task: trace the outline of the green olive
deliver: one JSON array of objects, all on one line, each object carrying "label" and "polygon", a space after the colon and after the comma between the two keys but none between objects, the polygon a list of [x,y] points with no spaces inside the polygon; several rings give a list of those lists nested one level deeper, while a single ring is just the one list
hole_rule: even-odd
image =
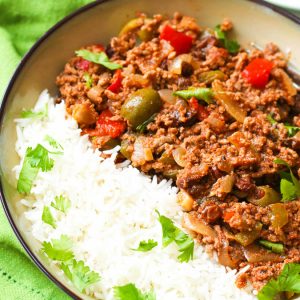
[{"label": "green olive", "polygon": [[258,222],[252,230],[250,231],[238,232],[240,233],[235,234],[235,240],[243,246],[247,246],[254,242],[260,235],[260,233],[262,229],[262,223]]},{"label": "green olive", "polygon": [[213,81],[217,79],[223,81],[226,77],[226,76],[222,71],[218,70],[213,70],[215,71],[210,71],[204,72],[199,75],[199,80],[208,84],[212,83]]},{"label": "green olive", "polygon": [[148,120],[152,115],[156,113],[160,110],[162,106],[162,102],[158,93],[158,92],[151,88],[146,88],[135,91],[137,92],[132,93],[122,106],[121,111],[121,116],[128,120],[130,125],[135,129],[138,126]]},{"label": "green olive", "polygon": [[269,186],[260,186],[257,188],[263,192],[263,196],[262,197],[257,199],[256,197],[251,196],[246,199],[249,201],[249,202],[261,207],[265,207],[271,204],[278,203],[280,202],[281,198],[280,194]]},{"label": "green olive", "polygon": [[112,138],[108,140],[101,148],[103,150],[109,150],[114,148],[119,145],[120,145],[120,140],[118,139]]},{"label": "green olive", "polygon": [[119,36],[120,36],[134,30],[139,27],[143,24],[143,20],[140,18],[137,18],[133,19],[129,21],[124,25],[119,34]]}]

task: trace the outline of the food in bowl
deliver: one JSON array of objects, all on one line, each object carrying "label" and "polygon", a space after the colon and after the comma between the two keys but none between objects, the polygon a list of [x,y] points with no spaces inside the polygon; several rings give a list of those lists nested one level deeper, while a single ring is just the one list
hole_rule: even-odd
[{"label": "food in bowl", "polygon": [[[300,193],[299,173],[300,103],[298,91],[288,73],[288,60],[273,43],[262,50],[256,49],[246,50],[230,37],[231,23],[228,19],[214,29],[202,29],[193,18],[175,13],[171,20],[158,14],[150,18],[142,14],[125,25],[118,36],[112,38],[107,48],[100,44],[92,45],[79,49],[57,78],[59,93],[56,104],[44,92],[33,111],[25,111],[17,126],[18,137],[17,150],[22,160],[16,168],[19,192],[30,195],[20,201],[29,208],[24,214],[24,222],[35,238],[42,243],[41,249],[79,290],[100,299],[126,299],[126,293],[133,293],[144,299],[250,299],[254,296],[232,286],[235,280],[238,287],[258,291],[258,299],[272,299],[278,292],[289,298],[299,291],[291,282],[299,281],[300,257],[299,253]],[[216,290],[213,286],[219,280],[228,282],[227,275],[231,283]],[[210,260],[203,249],[215,257],[220,266]]]}]

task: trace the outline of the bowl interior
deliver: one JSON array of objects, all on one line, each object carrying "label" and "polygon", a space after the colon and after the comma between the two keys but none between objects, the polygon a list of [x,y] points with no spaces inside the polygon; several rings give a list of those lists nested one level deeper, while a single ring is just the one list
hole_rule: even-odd
[{"label": "bowl interior", "polygon": [[[228,17],[234,22],[236,39],[244,46],[248,47],[251,41],[263,47],[267,43],[272,41],[278,44],[285,53],[291,52],[291,61],[295,66],[300,65],[300,53],[298,49],[300,26],[268,8],[249,1],[233,0],[226,0],[226,6],[224,0],[171,0],[167,1],[155,0],[112,0],[96,4],[73,17],[46,36],[26,58],[11,84],[6,97],[5,104],[2,108],[2,113],[0,141],[0,161],[2,186],[7,208],[18,231],[30,250],[52,275],[55,271],[38,252],[39,246],[18,220],[23,208],[17,203],[20,198],[16,190],[16,178],[11,168],[18,163],[18,158],[14,150],[16,137],[14,118],[18,117],[23,108],[28,109],[32,107],[41,91],[47,88],[53,96],[58,93],[55,84],[55,77],[62,69],[66,61],[73,55],[75,50],[83,45],[95,43],[107,43],[112,36],[117,35],[123,24],[135,15],[135,12],[144,12],[150,14],[160,13],[172,15],[176,11],[193,16],[197,19],[199,24],[212,27],[221,22],[224,17]],[[66,284],[62,283],[84,300],[89,298],[79,293]]]}]

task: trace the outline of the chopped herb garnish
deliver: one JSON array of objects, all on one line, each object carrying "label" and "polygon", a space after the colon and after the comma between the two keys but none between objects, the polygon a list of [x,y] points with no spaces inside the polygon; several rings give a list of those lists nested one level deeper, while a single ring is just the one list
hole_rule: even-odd
[{"label": "chopped herb garnish", "polygon": [[156,297],[154,292],[152,291],[144,293],[141,292],[134,284],[130,283],[123,286],[118,286],[114,287],[114,295],[117,300],[156,300]]},{"label": "chopped herb garnish", "polygon": [[283,165],[289,168],[289,173],[287,172],[280,172],[281,180],[280,185],[280,189],[282,196],[282,201],[285,202],[293,200],[300,196],[300,183],[294,175],[288,163],[281,159],[276,159],[275,158],[274,163]]},{"label": "chopped herb garnish", "polygon": [[176,96],[178,96],[186,100],[190,99],[190,98],[194,97],[199,100],[202,100],[209,104],[212,103],[213,93],[212,89],[208,88],[198,88],[190,87],[189,89],[185,90],[180,90],[173,93]]},{"label": "chopped herb garnish", "polygon": [[276,296],[282,292],[289,292],[300,293],[300,264],[293,263],[289,263],[284,265],[284,267],[277,279],[271,279],[259,292],[257,296],[259,300],[273,300]]},{"label": "chopped herb garnish", "polygon": [[19,193],[24,193],[28,194],[31,190],[33,182],[38,174],[39,168],[44,172],[50,171],[53,168],[54,162],[49,156],[49,151],[41,145],[39,144],[33,149],[30,147],[27,148],[22,168],[19,177],[17,185],[17,189]]},{"label": "chopped herb garnish", "polygon": [[86,86],[89,88],[91,88],[93,84],[93,80],[89,73],[85,72],[87,73],[84,73],[83,77],[85,81]]},{"label": "chopped herb garnish", "polygon": [[284,248],[283,244],[279,243],[275,243],[265,240],[259,240],[259,244],[260,244],[266,248],[272,251],[272,252],[280,254],[284,252]]},{"label": "chopped herb garnish", "polygon": [[[290,124],[286,123],[285,122],[284,126],[286,129],[288,133],[288,136],[291,137],[295,135],[299,130],[300,132],[300,127],[294,126]],[[268,121],[273,125],[278,124],[278,122],[273,118],[271,114],[270,113],[267,117]]]},{"label": "chopped herb garnish", "polygon": [[[50,146],[51,146],[55,149],[58,149],[63,150],[63,147],[55,140],[50,136],[48,135],[46,135],[44,139],[44,140],[48,142]],[[54,152],[56,153],[51,152],[51,153],[56,154],[62,154],[62,152]]]},{"label": "chopped herb garnish", "polygon": [[35,167],[32,167],[30,163],[30,159],[27,155],[27,153],[31,151],[31,148],[28,148],[24,159],[22,168],[20,173],[19,176],[17,184],[17,189],[19,193],[26,194],[30,193],[32,186],[33,182],[37,176],[39,169]]},{"label": "chopped herb garnish", "polygon": [[156,211],[159,217],[159,219],[158,219],[161,224],[163,236],[162,239],[163,248],[169,245],[170,243],[175,242],[179,248],[179,252],[181,252],[181,253],[178,257],[179,261],[182,262],[187,262],[191,259],[193,258],[194,248],[194,242],[192,238],[181,230],[175,226],[172,220],[162,215],[160,215],[158,211]]},{"label": "chopped herb garnish", "polygon": [[267,116],[267,120],[272,124],[270,125],[274,125],[278,123],[273,117],[271,114],[268,114]]},{"label": "chopped herb garnish", "polygon": [[70,264],[64,263],[61,264],[60,267],[67,277],[74,285],[80,292],[84,292],[87,287],[94,283],[95,283],[100,280],[100,278],[99,274],[93,271],[91,271],[89,267],[85,265],[83,261],[77,261],[73,259]]},{"label": "chopped herb garnish", "polygon": [[229,53],[235,54],[236,53],[239,51],[240,47],[239,43],[237,41],[228,39],[226,34],[225,32],[221,30],[221,26],[219,25],[217,25],[214,30],[216,38],[220,41],[223,47],[227,49]]},{"label": "chopped herb garnish", "polygon": [[152,239],[147,240],[149,241],[144,241],[144,240],[140,242],[138,248],[134,249],[131,250],[143,252],[147,252],[151,250],[158,245],[158,243]]},{"label": "chopped herb garnish", "polygon": [[76,55],[94,63],[99,64],[111,70],[114,70],[122,68],[122,66],[121,65],[110,61],[108,57],[105,52],[96,53],[83,49],[85,50],[81,50],[75,51]]},{"label": "chopped herb garnish", "polygon": [[35,112],[36,111],[30,110],[23,110],[21,113],[21,118],[25,118],[40,119],[48,116],[48,104],[46,104],[43,110]]},{"label": "chopped herb garnish", "polygon": [[51,202],[51,206],[56,209],[64,213],[68,213],[67,212],[71,206],[71,204],[70,200],[62,195],[58,196],[55,196],[54,201],[55,199],[55,202]]},{"label": "chopped herb garnish", "polygon": [[288,132],[288,135],[291,137],[295,135],[299,130],[300,132],[300,127],[290,125],[290,124],[287,123],[285,124],[284,125]]},{"label": "chopped herb garnish", "polygon": [[65,236],[67,235],[63,235],[58,239],[52,239],[51,242],[43,242],[42,247],[43,245],[42,250],[50,259],[58,261],[61,261],[65,262],[71,260],[69,259],[73,259],[74,255],[71,249],[72,249],[72,242],[69,237]]},{"label": "chopped herb garnish", "polygon": [[154,121],[155,118],[157,114],[153,114],[152,116],[141,124],[136,127],[136,131],[141,132],[139,133],[144,133],[146,131],[147,127],[147,125]]},{"label": "chopped herb garnish", "polygon": [[54,228],[56,228],[56,222],[51,212],[50,207],[46,206],[45,205],[43,210],[42,217],[42,221],[47,224],[53,227]]}]

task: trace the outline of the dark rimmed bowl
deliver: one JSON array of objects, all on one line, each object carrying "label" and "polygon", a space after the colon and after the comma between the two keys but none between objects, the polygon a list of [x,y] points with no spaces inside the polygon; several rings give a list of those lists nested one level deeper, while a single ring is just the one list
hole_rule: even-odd
[{"label": "dark rimmed bowl", "polygon": [[225,17],[229,17],[234,22],[236,37],[246,48],[251,41],[261,46],[271,41],[279,45],[283,51],[287,53],[291,52],[291,62],[296,66],[300,66],[299,38],[300,34],[300,19],[284,11],[262,1],[220,0],[150,0],[100,0],[87,5],[64,19],[48,31],[31,49],[24,58],[15,72],[6,91],[0,111],[0,148],[1,200],[8,219],[16,235],[29,255],[39,268],[53,281],[67,293],[75,299],[91,299],[78,292],[64,280],[59,279],[55,274],[56,270],[38,253],[39,246],[21,224],[19,218],[23,211],[17,203],[20,198],[16,190],[16,180],[11,168],[19,162],[15,150],[16,132],[13,120],[18,116],[23,108],[32,108],[40,92],[46,88],[55,96],[57,92],[55,85],[55,77],[62,69],[65,63],[80,46],[93,43],[107,43],[112,36],[116,35],[124,23],[135,15],[137,11],[145,12],[149,14],[162,13],[172,14],[176,11],[196,17],[200,25],[213,27]]}]

